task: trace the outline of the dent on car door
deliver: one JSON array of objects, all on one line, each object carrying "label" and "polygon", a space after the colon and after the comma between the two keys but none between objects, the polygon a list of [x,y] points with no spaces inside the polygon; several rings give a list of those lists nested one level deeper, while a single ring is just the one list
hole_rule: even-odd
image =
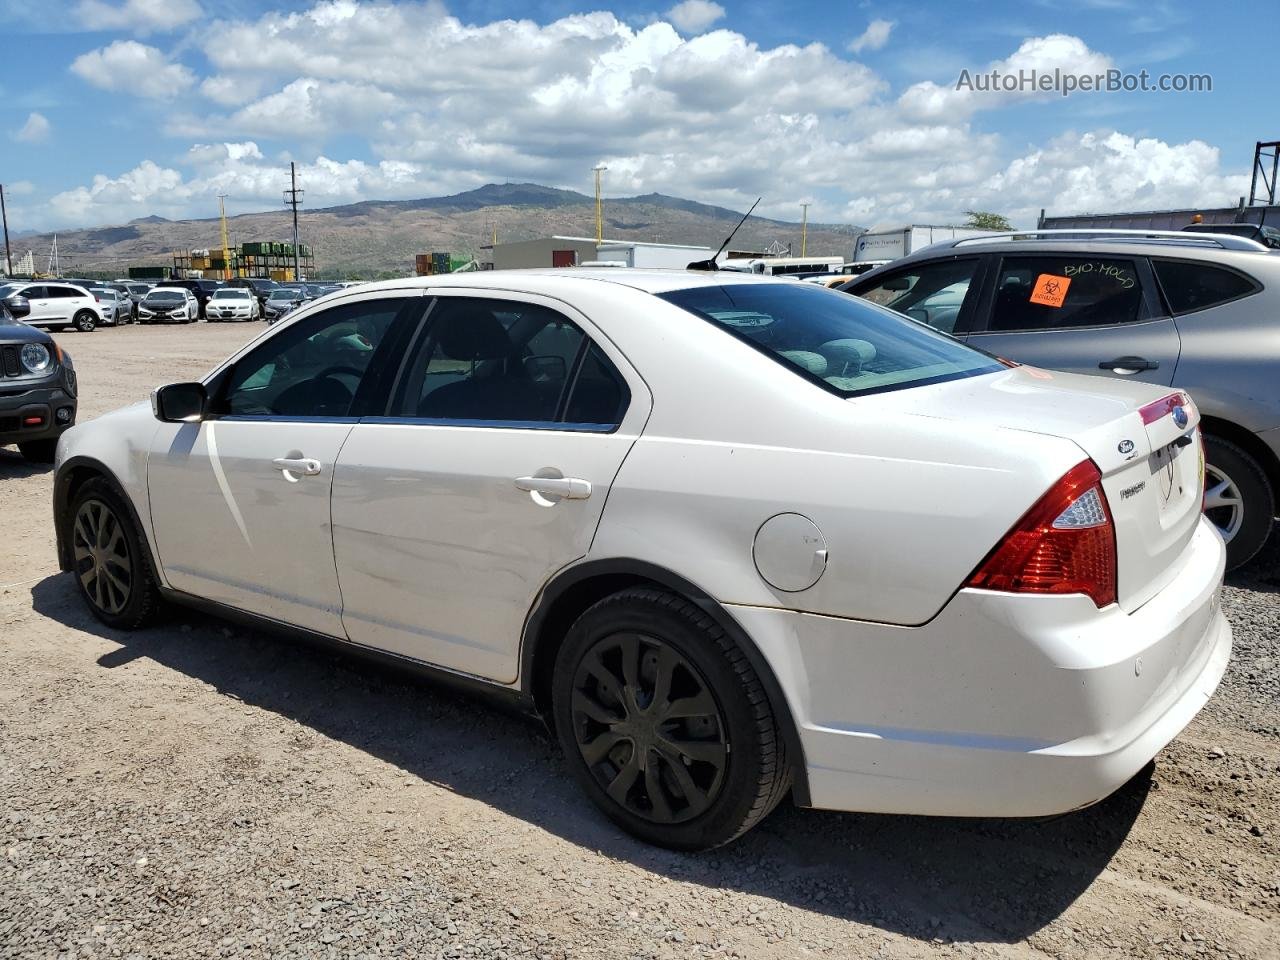
[{"label": "dent on car door", "polygon": [[384,296],[336,306],[283,329],[245,353],[210,382],[209,416],[199,423],[164,424],[157,434],[149,462],[148,485],[159,560],[168,583],[177,590],[341,638],[339,595],[330,528],[330,492],[337,453],[366,404],[378,404],[388,365],[397,362],[405,347],[398,339],[422,297]]},{"label": "dent on car door", "polygon": [[996,268],[988,300],[969,342],[1001,357],[1042,367],[1090,375],[1118,376],[1164,385],[1171,384],[1180,352],[1180,339],[1174,321],[1165,314],[1145,258],[1099,255],[1040,254],[1004,257]]},{"label": "dent on car door", "polygon": [[344,626],[351,641],[489,679],[511,683],[516,677],[521,626],[540,588],[556,571],[587,554],[614,478],[649,414],[650,396],[641,379],[583,317],[552,301],[497,299],[476,295],[441,296],[433,308],[385,416],[365,418],[352,431],[340,455],[333,490],[334,549],[342,589]]}]

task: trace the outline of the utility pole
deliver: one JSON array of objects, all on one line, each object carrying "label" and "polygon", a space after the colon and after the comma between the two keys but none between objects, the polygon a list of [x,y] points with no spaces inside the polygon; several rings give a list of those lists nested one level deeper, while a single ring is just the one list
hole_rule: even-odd
[{"label": "utility pole", "polygon": [[295,282],[300,281],[300,258],[298,224],[298,207],[302,202],[305,191],[297,189],[296,180],[296,164],[291,161],[291,189],[284,191],[284,202],[292,208],[293,232],[294,273],[293,278]]},{"label": "utility pole", "polygon": [[12,276],[12,265],[10,249],[9,235],[7,223],[7,212],[4,199],[3,185],[0,183],[0,220],[3,220],[3,229],[5,245],[6,275]]},{"label": "utility pole", "polygon": [[802,258],[807,256],[807,212],[811,203],[806,202],[801,204],[803,213],[802,226],[802,242],[800,254]]},{"label": "utility pole", "polygon": [[225,209],[225,202],[226,194],[218,194],[220,210],[220,217],[221,237],[224,267],[224,279],[228,280],[233,277],[228,237],[228,230]]},{"label": "utility pole", "polygon": [[598,163],[593,169],[595,176],[595,203],[596,225],[596,239],[597,247],[602,241],[602,208],[601,177],[602,173],[608,169],[603,163]]}]

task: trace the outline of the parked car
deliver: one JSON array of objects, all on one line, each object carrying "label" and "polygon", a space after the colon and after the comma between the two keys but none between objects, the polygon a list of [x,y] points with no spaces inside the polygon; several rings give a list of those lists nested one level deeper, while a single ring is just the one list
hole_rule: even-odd
[{"label": "parked car", "polygon": [[252,290],[259,302],[260,313],[266,317],[266,301],[272,290],[276,289],[279,285],[276,281],[265,278],[242,277],[233,279],[226,282],[228,286],[241,287]]},{"label": "parked car", "polygon": [[159,286],[149,291],[139,305],[139,322],[145,324],[170,321],[182,323],[189,323],[197,321],[199,317],[199,305],[196,297],[189,289],[182,287]]},{"label": "parked car", "polygon": [[[1190,392],[1201,412],[1209,478],[1205,510],[1228,544],[1228,565],[1232,570],[1250,561],[1265,544],[1280,506],[1280,334],[1274,319],[1280,311],[1280,259],[1246,238],[1173,232],[1046,231],[1039,233],[1008,235],[938,244],[849,282],[842,289],[886,306],[997,355],[1047,368],[1151,383]],[[1052,283],[1062,296],[1042,296]]]},{"label": "parked car", "polygon": [[94,298],[102,318],[103,325],[115,326],[128,323],[132,320],[133,303],[127,294],[121,294],[111,287],[93,286],[87,289]]},{"label": "parked car", "polygon": [[48,333],[20,321],[29,314],[30,304],[20,293],[0,297],[0,446],[15,443],[23,457],[32,462],[48,463],[53,461],[58,437],[75,422],[77,382],[70,355],[62,350]]},{"label": "parked car", "polygon": [[215,291],[223,287],[223,281],[204,279],[181,279],[167,281],[162,285],[167,288],[184,288],[191,292],[198,301],[198,318],[206,318],[206,308],[208,303]]},{"label": "parked car", "polygon": [[280,286],[269,292],[264,310],[264,317],[269,322],[275,322],[312,298],[300,287],[290,287]]},{"label": "parked car", "polygon": [[137,306],[145,295],[156,284],[145,282],[125,279],[115,281],[116,289],[122,288],[132,302],[132,317],[136,323],[137,317]]},{"label": "parked car", "polygon": [[215,291],[206,308],[206,319],[210,322],[229,320],[261,320],[261,315],[258,301],[252,290],[240,287],[225,287]]},{"label": "parked car", "polygon": [[64,330],[73,327],[82,332],[92,332],[102,320],[97,301],[85,288],[58,281],[12,281],[0,286],[0,299],[18,295],[28,300],[30,312],[23,322],[33,326]]},{"label": "parked car", "polygon": [[[816,808],[963,816],[1045,816],[1104,798],[1141,769],[1201,708],[1224,672],[1232,640],[1219,600],[1226,550],[1202,511],[1197,407],[1181,390],[1011,366],[891,312],[810,283],[723,273],[562,268],[381,282],[308,304],[195,382],[165,385],[143,402],[78,426],[62,438],[53,493],[59,560],[95,616],[115,630],[145,626],[168,599],[420,668],[539,711],[554,726],[574,777],[608,816],[643,839],[688,850],[728,842],[758,822],[786,795]],[[94,548],[103,524],[124,534],[110,551]]]}]

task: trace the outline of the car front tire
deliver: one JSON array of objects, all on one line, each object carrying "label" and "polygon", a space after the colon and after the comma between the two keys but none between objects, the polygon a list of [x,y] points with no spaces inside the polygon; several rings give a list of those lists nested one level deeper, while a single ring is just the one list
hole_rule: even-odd
[{"label": "car front tire", "polygon": [[57,438],[22,442],[18,444],[19,453],[29,462],[45,464],[53,462],[56,454]]},{"label": "car front tire", "polygon": [[162,607],[162,600],[147,547],[123,497],[105,479],[88,480],[76,493],[70,507],[70,538],[73,561],[73,573],[78,591],[96,618],[109,627],[130,630],[141,628],[155,621]]},{"label": "car front tire", "polygon": [[739,837],[769,814],[791,786],[785,746],[764,688],[743,652],[714,620],[692,602],[661,590],[636,588],[615,594],[594,604],[575,621],[557,655],[552,686],[552,711],[558,739],[576,779],[597,806],[620,827],[648,842],[675,849],[694,851],[720,846]]},{"label": "car front tire", "polygon": [[1204,434],[1206,462],[1205,491],[1205,513],[1223,536],[1227,546],[1227,570],[1235,570],[1247,564],[1264,546],[1272,530],[1275,502],[1272,488],[1264,469],[1250,454],[1236,444],[1212,434]]}]

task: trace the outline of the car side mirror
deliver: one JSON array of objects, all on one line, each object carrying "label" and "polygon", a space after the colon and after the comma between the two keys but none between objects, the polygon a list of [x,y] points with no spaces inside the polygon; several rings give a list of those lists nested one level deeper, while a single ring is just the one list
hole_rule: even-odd
[{"label": "car side mirror", "polygon": [[193,382],[171,384],[155,388],[151,397],[154,416],[160,421],[174,423],[201,421],[204,416],[208,399],[206,388],[202,383]]},{"label": "car side mirror", "polygon": [[526,373],[530,380],[537,382],[563,382],[567,377],[567,369],[565,361],[562,357],[554,355],[536,355],[524,359],[523,363]]},{"label": "car side mirror", "polygon": [[30,305],[27,298],[18,294],[14,294],[3,301],[4,306],[8,313],[15,319],[20,319],[30,314]]}]

